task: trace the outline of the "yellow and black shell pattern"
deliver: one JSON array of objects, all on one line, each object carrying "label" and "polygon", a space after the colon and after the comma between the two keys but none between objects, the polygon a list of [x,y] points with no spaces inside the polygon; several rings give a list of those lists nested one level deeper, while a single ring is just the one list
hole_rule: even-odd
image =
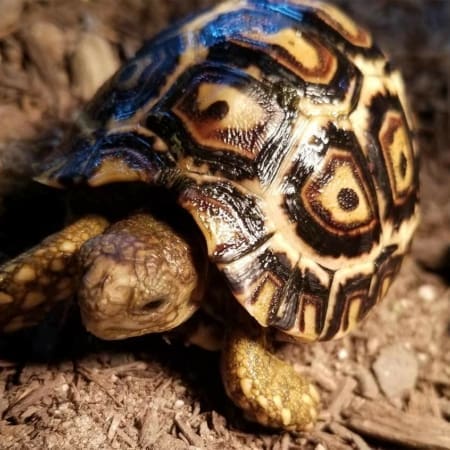
[{"label": "yellow and black shell pattern", "polygon": [[411,121],[400,76],[373,42],[370,34],[334,6],[314,0],[229,0],[173,26],[147,43],[99,92],[87,106],[79,121],[80,132],[69,152],[46,172],[49,181],[63,186],[82,182],[95,186],[111,182],[140,180],[172,189],[180,205],[190,212],[204,235],[210,258],[226,276],[234,296],[261,325],[270,326],[305,341],[326,340],[341,336],[362,320],[386,293],[409,246],[418,216],[418,156],[411,139]]}]

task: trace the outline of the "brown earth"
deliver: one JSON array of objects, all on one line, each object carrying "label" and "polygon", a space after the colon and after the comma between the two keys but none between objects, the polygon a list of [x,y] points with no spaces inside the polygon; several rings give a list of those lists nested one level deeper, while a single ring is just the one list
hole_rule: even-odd
[{"label": "brown earth", "polygon": [[[417,123],[417,137],[422,153],[422,222],[410,255],[383,305],[353,335],[336,342],[300,347],[285,345],[277,349],[280,355],[313,378],[323,393],[323,412],[315,429],[307,434],[276,433],[248,423],[225,396],[219,377],[217,355],[179,344],[171,344],[159,336],[109,343],[97,340],[83,330],[74,307],[64,321],[56,314],[38,328],[0,339],[0,449],[52,448],[101,449],[119,448],[178,449],[383,449],[417,448],[450,449],[450,92],[450,1],[444,0],[339,0],[339,4],[372,29],[378,41],[404,73]],[[143,40],[177,18],[214,2],[206,0],[181,1],[133,0],[0,0],[0,259],[12,256],[58,227],[63,214],[61,195],[28,182],[31,164],[56,146],[82,102],[91,96],[97,85],[123,59],[133,54]]]}]

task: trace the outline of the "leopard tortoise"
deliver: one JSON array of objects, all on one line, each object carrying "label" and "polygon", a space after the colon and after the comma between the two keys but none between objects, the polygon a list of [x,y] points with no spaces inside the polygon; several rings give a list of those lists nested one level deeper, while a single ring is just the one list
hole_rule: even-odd
[{"label": "leopard tortoise", "polygon": [[187,210],[202,234],[205,251],[194,251],[192,243],[168,225],[143,212],[109,225],[101,216],[85,216],[0,268],[0,326],[6,332],[35,324],[56,303],[77,295],[87,330],[106,340],[170,330],[187,320],[201,304],[205,304],[214,285],[205,287],[207,267],[216,266],[226,281],[231,300],[224,319],[225,335],[222,353],[222,374],[226,392],[251,420],[273,427],[296,430],[310,429],[316,418],[320,399],[313,385],[268,350],[272,336],[283,335],[298,343],[339,338],[354,328],[385,295],[410,244],[418,215],[418,156],[411,139],[412,119],[406,104],[402,79],[373,41],[371,35],[334,6],[313,0],[229,0],[175,25],[154,37],[99,90],[80,115],[69,147],[46,165],[36,180],[52,186],[67,187],[83,184],[93,188],[114,182],[145,183],[170,192],[174,200],[165,206]]}]

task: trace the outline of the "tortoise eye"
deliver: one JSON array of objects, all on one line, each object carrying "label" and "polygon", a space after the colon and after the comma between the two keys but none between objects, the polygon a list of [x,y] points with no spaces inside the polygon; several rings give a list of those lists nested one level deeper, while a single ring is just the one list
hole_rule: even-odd
[{"label": "tortoise eye", "polygon": [[158,298],[156,299],[152,299],[142,306],[141,305],[140,309],[142,313],[155,311],[167,303],[167,299],[165,298]]}]

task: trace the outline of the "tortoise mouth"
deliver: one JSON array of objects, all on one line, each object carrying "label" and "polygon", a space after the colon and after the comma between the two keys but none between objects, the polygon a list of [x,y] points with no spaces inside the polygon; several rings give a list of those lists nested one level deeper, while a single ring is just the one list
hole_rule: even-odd
[{"label": "tortoise mouth", "polygon": [[[160,333],[171,330],[182,324],[194,314],[198,305],[193,304],[189,307],[186,306],[180,309],[171,308],[169,313],[153,310],[148,312],[145,307],[138,312],[134,310],[112,315],[104,316],[97,314],[92,314],[92,311],[82,308],[81,316],[85,327],[91,333],[101,339],[110,340],[119,340],[154,333]],[[156,305],[155,308],[162,308],[166,310],[163,306]]]}]

